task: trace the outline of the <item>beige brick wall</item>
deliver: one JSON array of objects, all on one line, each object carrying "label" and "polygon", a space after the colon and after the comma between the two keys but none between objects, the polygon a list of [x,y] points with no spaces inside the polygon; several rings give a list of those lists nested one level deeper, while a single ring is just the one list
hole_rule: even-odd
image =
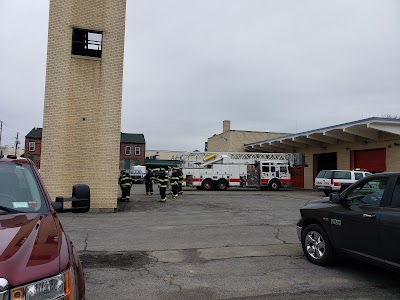
[{"label": "beige brick wall", "polygon": [[274,138],[287,135],[286,133],[263,132],[247,131],[239,131],[231,130],[208,138],[208,152],[245,152],[244,145],[245,144],[251,143]]},{"label": "beige brick wall", "polygon": [[228,131],[221,134],[215,135],[212,137],[208,138],[208,151],[211,152],[227,152],[231,151],[230,148],[230,131]]},{"label": "beige brick wall", "polygon": [[304,188],[307,189],[312,189],[313,187],[313,181],[314,179],[313,174],[314,164],[313,160],[313,156],[315,149],[314,149],[310,147],[310,148],[299,149],[297,152],[306,154],[305,155],[305,161],[306,165],[304,169]]},{"label": "beige brick wall", "polygon": [[[42,145],[41,175],[53,200],[57,195],[67,196],[71,194],[72,185],[78,183],[88,184],[91,189],[91,208],[112,209],[117,207],[117,203],[121,112],[123,64],[126,0],[65,0],[61,1],[51,0],[50,5],[48,45]],[[72,27],[103,31],[102,59],[86,59],[71,57]]]}]

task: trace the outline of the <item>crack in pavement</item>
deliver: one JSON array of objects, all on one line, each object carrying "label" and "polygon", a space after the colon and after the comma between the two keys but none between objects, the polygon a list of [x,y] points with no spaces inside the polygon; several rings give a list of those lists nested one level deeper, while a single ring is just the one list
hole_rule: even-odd
[{"label": "crack in pavement", "polygon": [[86,234],[86,237],[84,243],[85,243],[84,250],[85,252],[87,250],[88,246],[88,242],[89,234]]},{"label": "crack in pavement", "polygon": [[277,227],[277,231],[275,235],[275,238],[280,241],[284,243],[282,244],[287,244],[287,242],[279,237],[281,232],[279,227],[278,229]]},{"label": "crack in pavement", "polygon": [[168,278],[169,276],[169,281],[165,281],[171,286],[179,287],[178,288],[178,292],[182,291],[182,286],[178,284],[173,282],[175,277],[175,275],[167,275],[163,276]]},{"label": "crack in pavement", "polygon": [[204,264],[211,261],[251,257],[265,257],[276,256],[295,257],[304,255],[303,254],[299,243],[288,243],[279,238],[280,233],[279,229],[275,236],[283,244],[259,245],[227,245],[219,247],[204,248],[182,249],[147,251],[120,251],[116,252],[98,251],[78,251],[80,259],[84,268],[111,268],[125,270],[137,270],[146,269],[148,265],[181,263],[188,264]]}]

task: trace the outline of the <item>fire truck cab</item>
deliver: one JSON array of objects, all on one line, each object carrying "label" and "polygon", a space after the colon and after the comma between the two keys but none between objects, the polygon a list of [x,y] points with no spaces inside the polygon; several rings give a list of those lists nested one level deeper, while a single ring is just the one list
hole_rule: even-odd
[{"label": "fire truck cab", "polygon": [[289,166],[287,161],[261,161],[253,165],[253,164],[247,165],[247,178],[246,183],[247,187],[258,187],[263,190],[278,190],[282,187],[291,187],[291,176],[289,170]]}]

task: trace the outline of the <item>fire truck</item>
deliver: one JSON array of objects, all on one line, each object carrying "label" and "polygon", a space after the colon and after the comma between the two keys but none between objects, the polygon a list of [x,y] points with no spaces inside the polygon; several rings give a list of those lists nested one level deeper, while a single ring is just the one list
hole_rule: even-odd
[{"label": "fire truck", "polygon": [[230,187],[248,187],[259,188],[262,190],[272,190],[276,191],[283,187],[287,187],[291,186],[291,176],[288,168],[295,165],[299,155],[292,153],[263,153],[241,152],[186,152],[180,157],[183,174],[184,185],[206,190],[225,190]]}]

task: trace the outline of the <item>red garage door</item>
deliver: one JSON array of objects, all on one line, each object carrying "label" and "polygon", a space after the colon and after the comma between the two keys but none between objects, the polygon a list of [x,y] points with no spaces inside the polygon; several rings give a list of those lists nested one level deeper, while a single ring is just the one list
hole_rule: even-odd
[{"label": "red garage door", "polygon": [[295,187],[304,188],[304,167],[301,167],[297,168],[290,168],[291,178],[292,182],[292,186]]},{"label": "red garage door", "polygon": [[354,151],[354,168],[364,169],[370,172],[381,172],[386,171],[386,151],[385,147],[380,149],[376,149],[362,150]]}]

